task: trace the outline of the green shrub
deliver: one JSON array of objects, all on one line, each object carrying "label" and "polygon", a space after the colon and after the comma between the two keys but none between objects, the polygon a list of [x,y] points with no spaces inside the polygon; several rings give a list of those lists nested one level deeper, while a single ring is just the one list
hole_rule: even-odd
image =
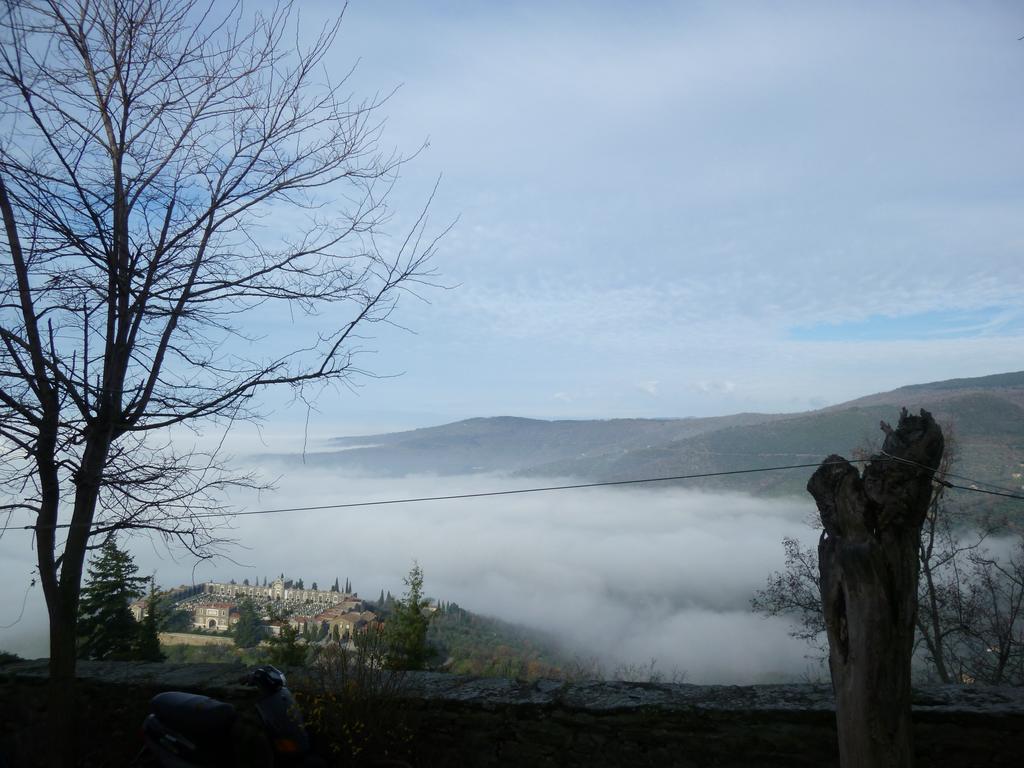
[{"label": "green shrub", "polygon": [[268,657],[271,664],[277,666],[289,666],[293,667],[305,665],[309,648],[304,642],[300,641],[300,632],[298,628],[289,624],[284,624],[280,629],[279,635],[268,638]]}]

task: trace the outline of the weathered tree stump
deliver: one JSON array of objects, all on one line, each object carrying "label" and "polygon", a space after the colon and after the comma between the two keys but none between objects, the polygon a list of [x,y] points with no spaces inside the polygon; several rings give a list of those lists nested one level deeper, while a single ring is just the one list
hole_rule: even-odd
[{"label": "weathered tree stump", "polygon": [[886,768],[912,766],[913,756],[910,695],[911,658],[914,638],[919,568],[918,545],[932,490],[933,467],[938,467],[945,446],[941,430],[928,411],[912,417],[903,409],[896,430],[882,422],[886,436],[881,454],[873,456],[861,475],[846,459],[832,454],[815,472],[806,486],[817,503],[824,529],[819,544],[820,589],[830,651],[829,662],[835,695],[840,761],[845,768]]}]

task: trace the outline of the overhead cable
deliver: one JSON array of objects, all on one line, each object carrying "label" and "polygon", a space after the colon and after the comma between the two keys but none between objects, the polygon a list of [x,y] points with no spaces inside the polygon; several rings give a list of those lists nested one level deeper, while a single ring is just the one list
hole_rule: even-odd
[{"label": "overhead cable", "polygon": [[[139,522],[147,526],[183,519],[227,518],[338,509],[343,509],[493,497],[604,487],[609,487],[679,481],[808,468],[848,463],[865,463],[873,460],[878,461],[877,457],[845,461],[807,463],[646,478],[605,481],[444,495],[414,497],[253,510],[202,512],[153,518]],[[1024,501],[1024,496],[1006,489],[1000,491],[950,483],[936,476],[935,481],[949,488]],[[885,459],[912,465],[939,474],[935,469],[920,463],[883,453]],[[40,527],[63,529],[79,526],[75,523],[60,523],[53,526],[10,526],[11,529],[36,530]],[[118,524],[113,521],[94,521],[88,526],[98,528]],[[957,475],[958,479],[964,479],[973,484],[985,483]]]}]

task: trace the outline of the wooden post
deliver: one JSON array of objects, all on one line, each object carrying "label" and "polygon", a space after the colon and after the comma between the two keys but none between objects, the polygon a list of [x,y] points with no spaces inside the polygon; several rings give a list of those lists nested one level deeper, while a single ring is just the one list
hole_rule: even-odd
[{"label": "wooden post", "polygon": [[835,693],[840,762],[844,768],[906,768],[913,764],[913,752],[910,695],[911,658],[914,639],[919,568],[918,545],[932,490],[933,468],[938,467],[944,449],[943,433],[928,411],[912,417],[903,409],[896,430],[882,422],[886,436],[881,454],[873,456],[862,474],[843,457],[831,455],[815,472],[806,486],[816,502],[824,528],[819,545],[820,588],[830,651],[829,664]]}]

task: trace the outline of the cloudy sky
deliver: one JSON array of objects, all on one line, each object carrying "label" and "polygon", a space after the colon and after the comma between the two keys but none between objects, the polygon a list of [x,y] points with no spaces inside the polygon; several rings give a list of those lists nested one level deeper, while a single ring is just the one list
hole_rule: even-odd
[{"label": "cloudy sky", "polygon": [[[369,2],[354,0],[333,56],[339,69],[359,60],[352,87],[361,94],[401,86],[387,105],[386,143],[411,152],[427,139],[430,147],[407,168],[394,200],[396,233],[441,176],[431,218],[436,229],[458,217],[435,262],[450,290],[429,293],[430,304],[403,303],[397,319],[417,333],[378,333],[366,364],[380,374],[405,373],[322,403],[327,423],[346,431],[437,423],[465,416],[507,414],[546,417],[701,415],[748,410],[800,410],[914,382],[1019,369],[1024,340],[1024,273],[1021,269],[1024,96],[1024,11],[1016,3],[570,3]],[[314,24],[338,3],[303,3],[303,23]],[[281,407],[274,418],[283,423],[299,416]]]}]

